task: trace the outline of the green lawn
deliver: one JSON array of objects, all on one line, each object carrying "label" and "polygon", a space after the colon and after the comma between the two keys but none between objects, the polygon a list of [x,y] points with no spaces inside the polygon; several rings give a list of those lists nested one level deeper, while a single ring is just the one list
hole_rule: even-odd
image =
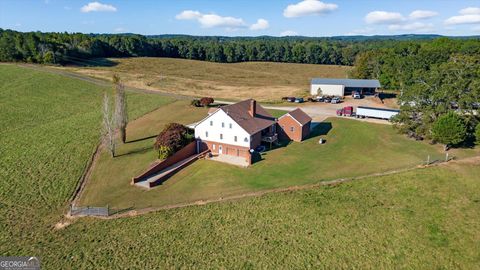
[{"label": "green lawn", "polygon": [[[331,187],[323,187],[305,191],[276,194],[230,202],[168,210],[137,217],[109,220],[86,218],[74,220],[72,224],[60,230],[53,229],[54,224],[61,220],[69,198],[98,139],[102,89],[81,81],[16,67],[0,65],[0,165],[0,255],[5,256],[39,256],[43,269],[101,269],[242,268],[296,269],[301,268],[344,268],[475,269],[480,263],[480,196],[480,163],[450,164],[446,166],[421,169],[396,175],[365,179]],[[129,107],[132,118],[171,102],[162,97],[140,94],[129,94]],[[140,118],[150,123],[144,132],[129,132],[129,139],[134,140],[157,132],[156,121]],[[346,123],[331,121],[334,127],[327,136],[329,141],[325,147],[341,136],[335,127]],[[211,164],[212,168],[229,169],[223,178],[238,177],[239,170]],[[160,115],[165,118],[178,112],[171,110]],[[301,145],[276,150],[293,151]],[[192,165],[187,173],[195,175]],[[268,157],[257,165],[268,163]],[[254,166],[243,172],[257,170]],[[198,162],[195,166],[205,166]]]},{"label": "green lawn", "polygon": [[[442,147],[430,145],[424,142],[416,142],[396,133],[391,126],[367,123],[349,119],[329,118],[315,129],[313,137],[301,143],[293,143],[265,153],[262,160],[247,168],[243,168],[206,160],[200,160],[179,172],[161,185],[151,190],[146,190],[130,185],[131,178],[141,173],[155,160],[156,153],[152,148],[153,138],[121,147],[121,153],[131,153],[112,159],[107,153],[103,153],[80,200],[80,205],[99,206],[107,205],[118,209],[156,207],[171,204],[216,198],[273,188],[314,183],[339,178],[357,176],[416,166],[427,160],[427,156],[431,155],[431,160],[443,159]],[[149,137],[153,132],[143,132],[143,128],[150,128],[155,125],[163,125],[175,119],[182,123],[194,122],[205,116],[205,110],[193,108],[181,102],[177,102],[163,107],[156,112],[130,124],[129,129],[140,134],[132,137]],[[479,150],[457,150],[455,154],[462,157],[475,154]],[[317,143],[320,136],[328,140],[324,146]]]}]

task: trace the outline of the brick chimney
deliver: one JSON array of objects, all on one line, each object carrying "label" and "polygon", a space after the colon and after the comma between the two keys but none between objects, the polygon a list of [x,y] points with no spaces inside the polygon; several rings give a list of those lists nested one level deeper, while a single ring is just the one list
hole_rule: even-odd
[{"label": "brick chimney", "polygon": [[248,111],[251,116],[254,117],[255,117],[256,113],[256,101],[252,99],[250,101],[250,106]]}]

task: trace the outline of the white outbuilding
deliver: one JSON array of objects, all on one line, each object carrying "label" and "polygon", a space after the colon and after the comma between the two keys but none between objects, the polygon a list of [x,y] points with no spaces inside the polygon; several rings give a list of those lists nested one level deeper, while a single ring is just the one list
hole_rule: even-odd
[{"label": "white outbuilding", "polygon": [[341,79],[319,78],[315,78],[311,80],[311,95],[342,96],[349,95],[353,92],[356,91],[362,94],[374,94],[377,89],[381,87],[379,80],[355,79]]}]

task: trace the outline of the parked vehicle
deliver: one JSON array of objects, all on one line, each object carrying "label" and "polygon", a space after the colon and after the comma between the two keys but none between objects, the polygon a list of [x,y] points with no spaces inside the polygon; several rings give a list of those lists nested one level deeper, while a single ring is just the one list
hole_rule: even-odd
[{"label": "parked vehicle", "polygon": [[263,145],[260,145],[256,147],[255,150],[256,152],[261,153],[265,151],[266,149],[267,148]]},{"label": "parked vehicle", "polygon": [[316,102],[318,101],[314,98],[310,97],[307,99],[309,102]]},{"label": "parked vehicle", "polygon": [[339,97],[336,97],[332,98],[331,102],[332,104],[336,104],[341,103],[341,99]]},{"label": "parked vehicle", "polygon": [[304,99],[302,98],[297,98],[293,101],[296,103],[303,103],[304,101]]},{"label": "parked vehicle", "polygon": [[322,96],[317,96],[316,99],[318,102],[324,102],[324,97]]},{"label": "parked vehicle", "polygon": [[345,107],[337,110],[336,113],[339,116],[353,116],[353,107],[351,106],[347,106]]},{"label": "parked vehicle", "polygon": [[373,118],[384,119],[388,120],[399,113],[400,112],[399,110],[380,108],[366,107],[358,106],[356,112],[356,117],[359,118]]},{"label": "parked vehicle", "polygon": [[352,93],[352,97],[355,99],[361,99],[362,97],[360,93],[356,91]]},{"label": "parked vehicle", "polygon": [[324,100],[325,103],[330,103],[331,102],[331,98],[329,97],[325,97]]},{"label": "parked vehicle", "polygon": [[295,99],[297,98],[293,97],[288,97],[287,100],[289,102],[295,102]]}]

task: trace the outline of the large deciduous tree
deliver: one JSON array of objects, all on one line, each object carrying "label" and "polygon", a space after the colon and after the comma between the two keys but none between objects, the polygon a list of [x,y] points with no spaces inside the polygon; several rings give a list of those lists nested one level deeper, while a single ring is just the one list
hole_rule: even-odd
[{"label": "large deciduous tree", "polygon": [[179,150],[192,141],[193,137],[188,133],[188,128],[180,124],[176,123],[170,123],[163,129],[157,137],[155,142],[154,147],[158,152],[159,159],[164,159]]},{"label": "large deciduous tree", "polygon": [[110,100],[107,93],[105,91],[104,95],[103,102],[102,114],[103,112],[103,120],[102,139],[104,144],[107,148],[111,154],[112,157],[115,157],[115,146],[116,148],[115,139],[115,114],[111,112],[110,105]]},{"label": "large deciduous tree", "polygon": [[435,141],[441,143],[445,145],[445,150],[448,150],[449,146],[454,145],[461,143],[465,140],[467,133],[467,128],[464,123],[463,120],[457,113],[451,111],[439,117],[434,123],[432,129],[432,136]]},{"label": "large deciduous tree", "polygon": [[469,132],[473,131],[479,112],[478,103],[480,99],[480,71],[478,67],[480,64],[480,56],[472,56],[454,55],[448,62],[433,66],[430,70],[416,71],[413,80],[415,84],[405,87],[399,98],[399,102],[401,106],[401,111],[398,116],[393,119],[396,127],[401,131],[417,138],[431,139],[433,124],[442,116],[454,110],[467,126]]}]

